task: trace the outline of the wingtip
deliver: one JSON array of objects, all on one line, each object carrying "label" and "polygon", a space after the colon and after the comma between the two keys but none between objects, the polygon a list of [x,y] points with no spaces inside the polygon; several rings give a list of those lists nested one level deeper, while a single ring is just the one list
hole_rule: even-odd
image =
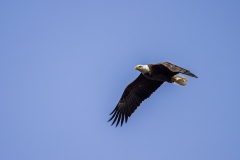
[{"label": "wingtip", "polygon": [[191,77],[198,78],[197,76],[193,74],[193,76]]},{"label": "wingtip", "polygon": [[108,115],[112,115],[116,109],[115,107],[115,109]]}]

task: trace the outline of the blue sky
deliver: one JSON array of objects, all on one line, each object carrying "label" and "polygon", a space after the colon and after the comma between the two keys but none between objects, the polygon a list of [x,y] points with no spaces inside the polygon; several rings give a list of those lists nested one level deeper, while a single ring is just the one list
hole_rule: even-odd
[{"label": "blue sky", "polygon": [[[86,159],[131,159],[198,160],[227,159],[236,160],[240,159],[240,98],[239,94],[240,24],[240,2],[235,0],[229,1],[217,0],[199,1],[156,0],[144,1],[108,1],[29,1],[0,1],[0,74],[0,159],[8,160],[19,159],[29,160],[56,159],[60,160],[69,159],[73,160]],[[135,79],[140,74],[133,69],[135,65],[161,62],[168,61],[187,69],[196,74],[199,78],[189,78],[188,84],[184,87],[166,83],[139,107],[129,119],[128,123],[116,128],[106,121],[110,118],[109,113],[114,109],[126,85]]]}]

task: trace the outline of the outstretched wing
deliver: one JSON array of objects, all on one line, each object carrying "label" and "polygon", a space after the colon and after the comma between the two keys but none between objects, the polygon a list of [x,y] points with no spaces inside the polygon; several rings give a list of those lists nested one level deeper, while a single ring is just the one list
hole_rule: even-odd
[{"label": "outstretched wing", "polygon": [[155,81],[148,79],[142,74],[140,74],[135,80],[126,87],[117,105],[113,111],[111,113],[112,117],[108,120],[110,121],[113,120],[112,125],[116,122],[116,126],[118,126],[118,125],[121,120],[121,127],[125,118],[125,124],[131,115],[137,108],[141,103],[143,101],[149,97],[154,91],[164,83],[163,81]]},{"label": "outstretched wing", "polygon": [[189,71],[176,65],[172,64],[168,62],[162,62],[161,64],[168,68],[169,70],[173,72],[180,73],[188,75],[192,77],[198,78],[198,77]]}]

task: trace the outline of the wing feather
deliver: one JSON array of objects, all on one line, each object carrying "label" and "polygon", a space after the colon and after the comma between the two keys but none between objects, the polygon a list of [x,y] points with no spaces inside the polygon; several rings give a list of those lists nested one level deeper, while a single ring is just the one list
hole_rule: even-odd
[{"label": "wing feather", "polygon": [[118,118],[116,126],[119,124],[121,118],[121,114],[123,113],[119,112],[118,117]]},{"label": "wing feather", "polygon": [[176,65],[172,64],[168,62],[161,62],[163,63],[159,63],[161,64],[168,68],[169,70],[173,72],[185,74],[192,77],[199,78],[197,76],[190,72],[190,71],[180,67]]},{"label": "wing feather", "polygon": [[117,113],[111,125],[113,125],[117,119],[119,114],[119,111],[117,111]]},{"label": "wing feather", "polygon": [[113,111],[111,113],[112,117],[108,120],[110,121],[113,120],[112,125],[116,122],[117,122],[116,125],[117,127],[120,121],[121,123],[120,125],[122,126],[125,118],[125,123],[127,123],[128,119],[131,115],[143,101],[149,97],[150,97],[151,94],[165,82],[161,81],[156,81],[148,79],[142,74],[140,74],[135,80],[126,87],[117,105]]},{"label": "wing feather", "polygon": [[124,113],[122,113],[121,122],[121,127],[124,121]]}]

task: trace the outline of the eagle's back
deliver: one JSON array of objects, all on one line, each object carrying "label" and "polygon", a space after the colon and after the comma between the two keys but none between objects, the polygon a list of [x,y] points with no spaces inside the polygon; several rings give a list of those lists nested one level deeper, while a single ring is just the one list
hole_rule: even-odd
[{"label": "eagle's back", "polygon": [[150,70],[148,73],[147,73],[143,75],[152,80],[162,81],[165,81],[170,82],[172,77],[173,76],[178,73],[176,73],[171,71],[171,70],[160,63],[156,64],[149,64],[148,66]]}]

